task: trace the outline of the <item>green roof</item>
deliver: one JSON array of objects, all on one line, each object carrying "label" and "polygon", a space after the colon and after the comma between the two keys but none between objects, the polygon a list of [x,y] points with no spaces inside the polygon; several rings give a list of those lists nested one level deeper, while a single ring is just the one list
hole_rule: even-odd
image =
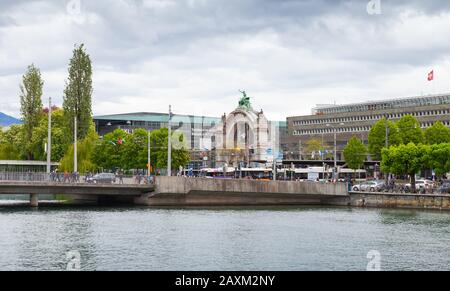
[{"label": "green roof", "polygon": [[[109,120],[138,121],[157,122],[168,123],[168,114],[164,113],[138,112],[140,113],[136,113],[118,114],[108,115],[94,116],[94,120]],[[220,118],[202,116],[186,115],[182,115],[172,114],[172,122],[197,123],[195,124],[208,123],[216,123],[220,122]]]}]

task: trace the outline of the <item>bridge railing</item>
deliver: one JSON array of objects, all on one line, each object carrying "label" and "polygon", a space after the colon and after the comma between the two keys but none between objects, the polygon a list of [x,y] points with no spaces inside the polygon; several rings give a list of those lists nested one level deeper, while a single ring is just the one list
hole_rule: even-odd
[{"label": "bridge railing", "polygon": [[35,172],[8,172],[2,171],[4,172],[0,172],[0,181],[28,181],[33,182],[42,181],[48,181],[48,177],[49,177],[47,173]]},{"label": "bridge railing", "polygon": [[15,182],[47,182],[58,183],[97,184],[134,184],[132,185],[141,184],[151,184],[154,182],[153,178],[148,179],[145,175],[129,175],[113,174],[110,179],[102,179],[90,173],[59,173],[53,172],[49,174],[41,172],[16,172],[0,171],[0,182],[4,181]]}]

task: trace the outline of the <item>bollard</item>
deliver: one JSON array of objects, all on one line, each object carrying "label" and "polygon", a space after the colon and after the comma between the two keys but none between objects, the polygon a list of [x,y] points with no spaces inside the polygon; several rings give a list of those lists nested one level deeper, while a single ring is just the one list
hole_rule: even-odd
[{"label": "bollard", "polygon": [[38,194],[30,194],[30,206],[33,207],[38,207]]}]

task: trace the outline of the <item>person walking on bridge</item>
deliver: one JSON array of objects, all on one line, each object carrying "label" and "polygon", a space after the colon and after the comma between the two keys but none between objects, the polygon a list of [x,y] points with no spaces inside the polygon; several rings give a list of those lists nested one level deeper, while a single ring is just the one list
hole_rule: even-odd
[{"label": "person walking on bridge", "polygon": [[123,174],[122,170],[119,170],[118,175],[117,175],[119,179],[119,184],[123,184]]}]

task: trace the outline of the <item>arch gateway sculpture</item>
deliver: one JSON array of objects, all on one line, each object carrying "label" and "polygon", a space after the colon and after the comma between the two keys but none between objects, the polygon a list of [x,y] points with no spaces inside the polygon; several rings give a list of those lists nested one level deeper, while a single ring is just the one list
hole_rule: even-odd
[{"label": "arch gateway sculpture", "polygon": [[278,127],[268,121],[264,115],[263,111],[255,111],[251,105],[250,98],[244,90],[238,90],[242,95],[239,100],[237,108],[227,115],[224,113],[219,124],[211,131],[211,136],[214,136],[212,146],[215,152],[215,166],[220,167],[225,165],[237,168],[241,162],[248,167],[253,167],[264,166],[271,161],[268,153],[277,151],[279,147],[279,134]]}]

